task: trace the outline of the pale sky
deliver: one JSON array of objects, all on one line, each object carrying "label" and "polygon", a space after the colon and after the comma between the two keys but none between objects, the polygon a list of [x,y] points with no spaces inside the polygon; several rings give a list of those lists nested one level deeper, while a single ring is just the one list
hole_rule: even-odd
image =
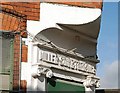
[{"label": "pale sky", "polygon": [[100,62],[97,66],[97,75],[100,77],[101,81],[101,88],[118,88],[118,3],[116,2],[105,2],[103,5],[102,17],[101,24],[101,28],[98,40],[98,47],[97,49],[99,60],[100,58]]}]

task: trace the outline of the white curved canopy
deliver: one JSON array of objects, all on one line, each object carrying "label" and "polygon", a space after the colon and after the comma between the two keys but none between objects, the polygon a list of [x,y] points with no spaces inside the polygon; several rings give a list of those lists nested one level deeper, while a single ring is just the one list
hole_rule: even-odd
[{"label": "white curved canopy", "polygon": [[59,24],[63,24],[76,25],[88,23],[93,21],[97,19],[101,14],[101,9],[90,8],[86,8],[71,6],[59,4],[43,3],[41,3],[40,8],[40,21],[27,21],[27,27],[28,27],[27,29],[31,34],[35,36],[38,33],[43,30],[51,27],[55,27],[61,29],[57,24],[57,23]]},{"label": "white curved canopy", "polygon": [[100,28],[101,10],[99,9],[84,8],[76,7],[69,6],[56,4],[42,3],[41,5],[41,9],[40,16],[41,18],[39,22],[33,21],[28,21],[28,31],[40,41],[41,41],[41,39],[52,42],[55,45],[61,48],[66,49],[76,49],[75,51],[83,55],[84,56],[96,56],[96,51],[97,39],[99,32]]},{"label": "white curved canopy", "polygon": [[58,24],[62,29],[57,28],[53,27],[45,29],[39,32],[39,33],[34,37],[38,39],[38,41],[42,41],[40,40],[42,39],[48,42],[51,42],[58,47],[68,50],[66,49],[76,49],[75,51],[78,53],[82,54],[84,56],[96,56],[96,49],[98,33],[99,33],[100,18],[98,18],[98,19],[94,21],[83,25],[84,24],[78,25],[72,25],[62,24]]}]

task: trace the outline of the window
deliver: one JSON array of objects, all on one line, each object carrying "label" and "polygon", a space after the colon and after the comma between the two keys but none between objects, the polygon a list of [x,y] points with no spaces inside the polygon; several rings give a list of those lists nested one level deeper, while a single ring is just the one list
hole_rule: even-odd
[{"label": "window", "polygon": [[14,38],[12,34],[9,32],[0,32],[0,90],[12,90],[12,84],[13,78],[12,80],[13,76],[13,38]]}]

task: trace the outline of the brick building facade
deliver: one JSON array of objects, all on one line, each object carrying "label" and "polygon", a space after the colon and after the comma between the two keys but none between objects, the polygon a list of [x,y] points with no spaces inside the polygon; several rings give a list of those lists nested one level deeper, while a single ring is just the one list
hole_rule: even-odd
[{"label": "brick building facade", "polygon": [[[8,89],[9,90],[20,91],[26,91],[27,89],[27,80],[21,79],[21,71],[22,65],[20,64],[28,62],[28,46],[22,43],[22,38],[28,38],[26,37],[30,35],[29,33],[30,32],[26,30],[27,28],[27,20],[35,21],[39,21],[41,19],[40,16],[41,10],[40,12],[40,7],[41,5],[40,2],[2,2],[0,8],[1,6],[0,15],[0,19],[1,23],[0,28],[1,33],[4,33],[9,32],[10,35],[12,32],[13,38],[13,56],[12,75],[12,79],[9,85],[10,85]],[[59,4],[78,7],[93,8],[91,9],[96,8],[101,9],[102,7],[102,2],[87,2],[89,3],[83,2],[65,2],[64,0],[59,2],[53,1],[45,0],[41,3],[46,3]],[[3,41],[2,44],[4,43]],[[3,80],[2,83],[4,82]],[[0,75],[2,75],[1,73]]]}]

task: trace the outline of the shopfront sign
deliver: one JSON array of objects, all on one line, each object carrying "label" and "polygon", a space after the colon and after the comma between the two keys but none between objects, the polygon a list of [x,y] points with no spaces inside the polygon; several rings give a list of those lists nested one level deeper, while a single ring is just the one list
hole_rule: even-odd
[{"label": "shopfront sign", "polygon": [[96,70],[94,66],[84,61],[73,58],[65,55],[60,54],[47,51],[41,50],[39,52],[39,60],[42,60],[43,62],[47,62],[51,64],[57,65],[58,67],[65,68],[76,71],[81,71],[95,74],[96,72]]}]

